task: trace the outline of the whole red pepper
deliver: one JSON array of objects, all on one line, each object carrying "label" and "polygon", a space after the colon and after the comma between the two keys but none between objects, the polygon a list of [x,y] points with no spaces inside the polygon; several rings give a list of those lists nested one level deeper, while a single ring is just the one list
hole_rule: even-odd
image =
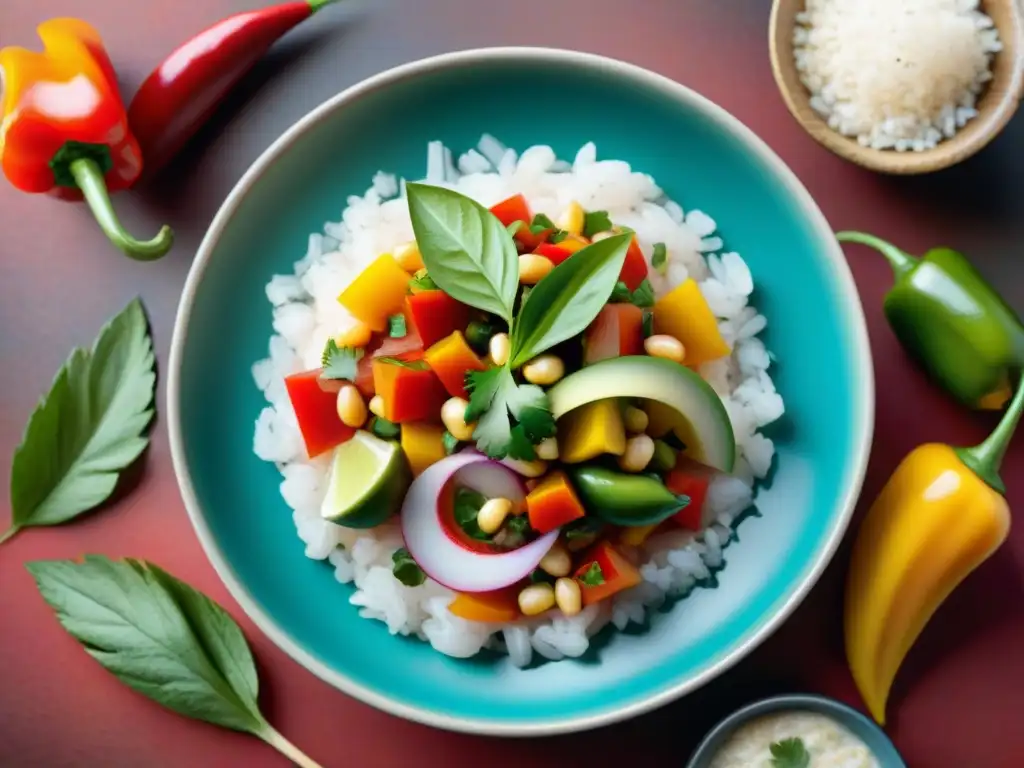
[{"label": "whole red pepper", "polygon": [[129,123],[139,142],[147,165],[147,175],[151,175],[163,167],[210,116],[223,98],[281,36],[333,0],[299,0],[262,9],[236,14],[214,24],[177,48],[148,76],[131,102],[128,112]]}]

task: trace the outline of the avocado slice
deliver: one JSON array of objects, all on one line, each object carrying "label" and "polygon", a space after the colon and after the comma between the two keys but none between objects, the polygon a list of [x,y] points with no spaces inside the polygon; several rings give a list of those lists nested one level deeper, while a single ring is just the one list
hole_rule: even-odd
[{"label": "avocado slice", "polygon": [[600,361],[566,377],[547,391],[552,412],[556,420],[573,410],[594,401],[612,398],[641,398],[656,401],[676,411],[684,422],[687,436],[685,455],[723,472],[732,472],[735,463],[736,445],[732,425],[724,405],[716,392],[695,372],[673,361],[647,356],[627,356]]}]

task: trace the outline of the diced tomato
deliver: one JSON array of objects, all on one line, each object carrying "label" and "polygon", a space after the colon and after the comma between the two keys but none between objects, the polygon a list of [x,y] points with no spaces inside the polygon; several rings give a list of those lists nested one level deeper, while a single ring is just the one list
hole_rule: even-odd
[{"label": "diced tomato", "polygon": [[423,347],[429,347],[457,330],[465,330],[470,320],[470,308],[454,299],[442,290],[428,290],[406,297],[406,313],[411,321],[411,325],[422,341]]},{"label": "diced tomato", "polygon": [[465,383],[466,374],[471,371],[486,371],[487,367],[470,347],[461,332],[457,330],[431,347],[425,352],[424,358],[434,373],[440,380],[449,394],[454,397],[468,398]]},{"label": "diced tomato", "polygon": [[520,611],[518,605],[518,586],[488,592],[472,593],[457,593],[455,599],[449,606],[449,612],[466,620],[493,623],[505,623],[517,620],[520,616]]},{"label": "diced tomato", "polygon": [[584,333],[584,363],[589,364],[617,357],[643,354],[643,310],[633,304],[625,303],[606,304]]},{"label": "diced tomato", "polygon": [[554,263],[556,266],[569,258],[573,254],[570,250],[560,247],[560,245],[548,243],[541,243],[534,249],[534,253],[544,256]]},{"label": "diced tomato", "polygon": [[[607,541],[599,541],[581,559],[582,564],[575,573],[575,577],[580,584],[582,595],[582,602],[586,606],[600,601],[640,583],[641,579],[639,571],[630,563]],[[581,579],[589,571],[595,562],[600,566],[604,583],[589,587]]]},{"label": "diced tomato", "polygon": [[506,227],[517,221],[523,221],[527,226],[532,221],[532,215],[529,206],[525,198],[522,194],[518,194],[503,201],[491,207],[490,212],[496,216],[501,222]]},{"label": "diced tomato", "polygon": [[543,535],[572,521],[584,517],[585,511],[583,506],[564,472],[555,471],[546,475],[528,495],[526,501],[530,525],[534,530]]},{"label": "diced tomato", "polygon": [[422,359],[411,359],[402,364],[385,360],[378,357],[372,362],[375,393],[381,397],[383,402],[384,418],[397,423],[409,421],[428,421],[435,422],[440,419],[440,409],[449,396],[441,382]]},{"label": "diced tomato", "polygon": [[690,504],[670,518],[674,522],[680,526],[693,531],[700,531],[703,527],[703,510],[710,482],[714,475],[714,470],[698,462],[680,454],[675,466],[665,478],[665,485],[672,493],[685,495],[690,498]]},{"label": "diced tomato", "polygon": [[634,236],[627,251],[623,267],[620,273],[620,280],[627,286],[630,291],[635,291],[648,276],[648,265],[636,237]]},{"label": "diced tomato", "polygon": [[335,447],[351,438],[355,430],[342,423],[337,413],[337,397],[335,392],[325,391],[319,384],[320,368],[290,375],[284,381],[309,457],[313,458]]}]

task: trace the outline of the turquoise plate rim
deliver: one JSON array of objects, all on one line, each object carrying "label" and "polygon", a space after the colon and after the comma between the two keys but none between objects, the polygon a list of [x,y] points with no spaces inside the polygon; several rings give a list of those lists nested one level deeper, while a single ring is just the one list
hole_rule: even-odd
[{"label": "turquoise plate rim", "polygon": [[[874,374],[865,318],[851,271],[825,217],[794,173],[753,131],[721,107],[687,87],[643,67],[601,55],[543,47],[492,47],[463,50],[419,59],[374,75],[324,101],[287,129],[252,164],[225,199],[200,244],[186,280],[177,312],[169,357],[166,402],[171,457],[183,502],[206,555],[232,596],[261,631],[300,665],[342,692],[383,711],[419,723],[448,730],[485,735],[523,737],[547,736],[592,729],[639,716],[692,692],[735,665],[774,632],[799,605],[824,571],[844,536],[860,493],[872,443],[874,414]],[[780,601],[771,617],[748,631],[747,636],[698,675],[672,683],[649,697],[585,716],[533,722],[506,722],[453,717],[410,705],[351,680],[309,652],[260,607],[219,551],[198,501],[186,461],[179,406],[181,382],[180,373],[193,301],[224,229],[249,189],[289,146],[329,114],[366,95],[427,72],[493,61],[521,61],[587,68],[632,81],[638,86],[697,110],[721,130],[729,133],[767,165],[817,233],[821,256],[827,260],[843,303],[839,312],[859,376],[853,388],[854,456],[845,472],[845,489],[831,531],[814,560],[808,565],[792,592]]]}]

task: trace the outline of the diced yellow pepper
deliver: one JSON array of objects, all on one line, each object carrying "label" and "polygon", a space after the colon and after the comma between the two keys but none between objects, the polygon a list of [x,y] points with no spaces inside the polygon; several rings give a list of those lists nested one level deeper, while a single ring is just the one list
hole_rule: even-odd
[{"label": "diced yellow pepper", "polygon": [[604,399],[589,403],[572,410],[559,420],[559,434],[558,439],[560,460],[565,463],[579,463],[596,457],[603,454],[621,455],[625,452],[626,433],[619,404],[616,399]]},{"label": "diced yellow pepper", "polygon": [[563,212],[556,223],[556,226],[572,235],[581,235],[585,224],[585,212],[581,205],[576,201],[572,201]]},{"label": "diced yellow pepper", "polygon": [[571,253],[575,253],[588,246],[590,242],[581,236],[569,236],[556,244],[555,247],[560,248]]},{"label": "diced yellow pepper", "polygon": [[383,254],[365,268],[347,288],[339,295],[338,300],[351,314],[368,325],[372,330],[380,332],[386,329],[389,316],[401,313],[410,279],[410,275],[401,268],[390,254]]},{"label": "diced yellow pepper", "polygon": [[698,284],[691,277],[657,301],[653,313],[654,330],[656,334],[666,334],[677,338],[685,347],[684,365],[694,366],[726,356],[731,350],[719,331],[715,317],[700,291]]},{"label": "diced yellow pepper", "polygon": [[439,425],[423,422],[409,422],[402,425],[401,438],[400,442],[414,476],[417,476],[430,466],[445,458],[446,454],[443,443],[444,427]]},{"label": "diced yellow pepper", "polygon": [[653,531],[659,527],[660,523],[657,523],[648,525],[624,527],[621,531],[619,539],[622,544],[637,547],[643,544]]}]

